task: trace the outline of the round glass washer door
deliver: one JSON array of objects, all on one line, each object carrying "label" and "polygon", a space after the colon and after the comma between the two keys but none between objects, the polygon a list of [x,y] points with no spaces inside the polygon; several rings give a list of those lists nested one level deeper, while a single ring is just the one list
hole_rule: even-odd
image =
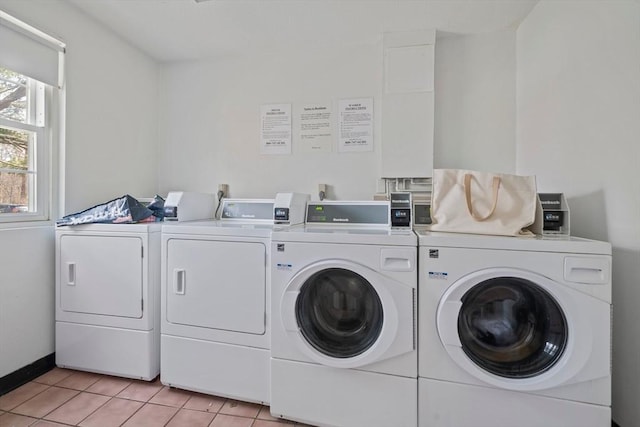
[{"label": "round glass washer door", "polygon": [[490,373],[501,377],[514,379],[529,378],[542,374],[556,364],[565,350],[568,340],[568,328],[567,321],[560,306],[553,296],[542,287],[531,281],[521,277],[490,277],[467,290],[462,297],[457,322],[458,334],[464,353],[480,368]]},{"label": "round glass washer door", "polygon": [[302,335],[307,342],[319,352],[329,357],[345,359],[355,357],[365,352],[373,346],[379,338],[383,328],[384,314],[381,299],[371,283],[358,273],[345,268],[327,268],[314,273],[301,285],[295,306],[295,316]]}]

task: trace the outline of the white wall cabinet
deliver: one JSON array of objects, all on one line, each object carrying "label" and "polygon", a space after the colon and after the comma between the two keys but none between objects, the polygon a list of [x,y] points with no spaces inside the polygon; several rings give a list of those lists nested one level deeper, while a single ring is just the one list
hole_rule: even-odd
[{"label": "white wall cabinet", "polygon": [[381,176],[385,178],[408,177],[431,177],[433,168],[434,124],[434,73],[435,51],[435,30],[385,33],[383,37],[384,75],[382,102],[382,137]]}]

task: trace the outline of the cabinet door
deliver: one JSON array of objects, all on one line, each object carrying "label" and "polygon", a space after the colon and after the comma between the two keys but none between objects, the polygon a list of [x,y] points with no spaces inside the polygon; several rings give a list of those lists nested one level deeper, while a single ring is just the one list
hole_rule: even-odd
[{"label": "cabinet door", "polygon": [[142,251],[143,243],[140,237],[104,236],[63,235],[60,239],[60,250],[58,270],[60,305],[63,311],[133,318],[142,318],[143,280],[143,256]]},{"label": "cabinet door", "polygon": [[167,241],[166,262],[166,320],[172,323],[229,331],[254,334],[265,334],[266,300],[266,248],[264,244],[257,242],[214,241],[171,239]]},{"label": "cabinet door", "polygon": [[431,177],[433,168],[434,122],[434,74],[435,52],[435,30],[421,30],[417,31],[383,33],[384,62],[384,88],[382,98],[382,137],[381,176],[386,178],[409,177]]}]

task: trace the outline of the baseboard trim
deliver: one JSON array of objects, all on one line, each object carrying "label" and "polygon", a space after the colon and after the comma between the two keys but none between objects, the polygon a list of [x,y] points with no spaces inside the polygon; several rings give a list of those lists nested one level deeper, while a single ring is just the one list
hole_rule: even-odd
[{"label": "baseboard trim", "polygon": [[0,395],[5,394],[49,371],[55,367],[55,353],[52,353],[32,363],[9,374],[1,378],[0,379]]}]

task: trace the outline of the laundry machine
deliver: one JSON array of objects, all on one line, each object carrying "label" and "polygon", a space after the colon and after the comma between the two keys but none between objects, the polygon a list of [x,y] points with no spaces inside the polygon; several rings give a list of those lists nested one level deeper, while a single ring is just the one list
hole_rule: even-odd
[{"label": "laundry machine", "polygon": [[390,228],[389,202],[346,202],[326,201],[308,204],[305,228],[273,231],[271,264],[272,284],[271,388],[271,413],[275,416],[322,426],[404,427],[417,425],[417,361],[416,338],[417,240],[412,230],[395,230]]},{"label": "laundry machine", "polygon": [[422,231],[418,232],[419,244],[419,425],[425,427],[609,427],[611,422],[611,247],[608,243],[572,237],[500,237]]},{"label": "laundry machine", "polygon": [[[163,226],[161,244],[161,297],[162,301],[161,342],[161,382],[170,386],[252,402],[269,403],[270,317],[270,236],[274,227],[285,227],[303,219],[304,206],[308,196],[296,195],[279,204],[273,199],[223,199],[220,220],[168,223]],[[277,207],[279,218],[283,225],[273,224]],[[283,201],[280,193],[275,199]]]},{"label": "laundry machine", "polygon": [[56,228],[55,356],[57,366],[62,367],[146,380],[152,380],[159,374],[160,352],[160,273],[160,223],[145,224],[89,224]]}]

